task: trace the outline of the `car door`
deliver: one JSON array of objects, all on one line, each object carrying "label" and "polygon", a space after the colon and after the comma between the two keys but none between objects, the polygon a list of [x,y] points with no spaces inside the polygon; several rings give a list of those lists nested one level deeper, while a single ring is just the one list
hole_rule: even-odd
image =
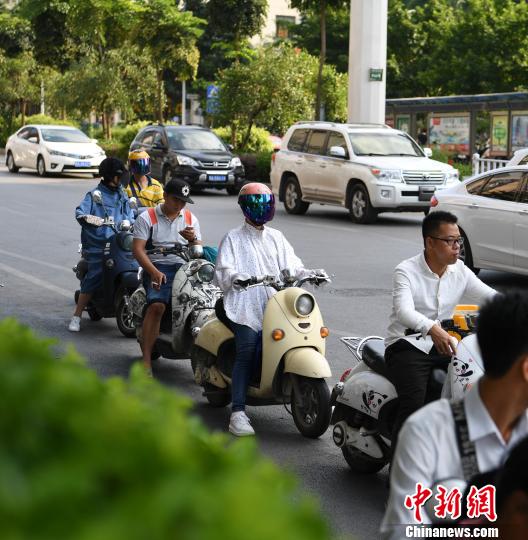
[{"label": "car door", "polygon": [[514,228],[514,265],[519,269],[525,272],[528,272],[528,173],[523,173],[523,183],[516,213]]},{"label": "car door", "polygon": [[522,171],[509,171],[503,172],[499,171],[490,175],[488,180],[482,187],[479,194],[468,200],[468,209],[471,214],[472,229],[473,233],[469,240],[476,261],[479,259],[493,267],[502,268],[511,268],[513,264],[513,233],[515,220],[519,217],[516,211],[518,206],[517,200],[522,182]]},{"label": "car door", "polygon": [[37,128],[30,128],[27,140],[27,154],[26,158],[27,162],[27,166],[36,169],[37,167],[37,159],[40,152],[40,137]]},{"label": "car door", "polygon": [[325,161],[324,152],[325,154],[325,146],[328,133],[327,130],[319,129],[313,129],[309,133],[305,147],[304,162],[302,169],[302,179],[300,179],[303,194],[306,198],[318,200],[318,191],[325,175],[325,169],[321,166]]},{"label": "car door", "polygon": [[28,167],[28,148],[29,144],[27,140],[29,136],[30,132],[30,128],[26,127],[19,131],[14,139],[11,149],[16,165],[20,167]]},{"label": "car door", "polygon": [[[324,152],[325,156],[320,159],[319,166],[320,170],[319,181],[317,196],[319,200],[342,204],[345,196],[347,179],[347,166],[349,162],[350,153],[344,135],[335,131],[329,131]],[[345,158],[330,156],[330,149],[333,147],[341,147],[345,152]]]},{"label": "car door", "polygon": [[163,174],[163,167],[166,160],[168,149],[167,143],[161,130],[156,130],[153,139],[150,152],[149,152],[151,159],[151,170],[153,177],[161,181]]},{"label": "car door", "polygon": [[286,151],[279,151],[276,157],[276,166],[280,167],[279,172],[279,182],[283,172],[293,171],[298,179],[302,190],[303,187],[304,172],[303,168],[305,160],[304,150],[306,140],[310,130],[305,128],[299,128],[294,130],[288,141]]}]

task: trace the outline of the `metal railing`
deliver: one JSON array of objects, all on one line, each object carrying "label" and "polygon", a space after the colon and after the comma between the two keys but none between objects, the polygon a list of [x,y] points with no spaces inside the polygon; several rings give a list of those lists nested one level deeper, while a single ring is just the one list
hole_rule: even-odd
[{"label": "metal railing", "polygon": [[501,159],[481,158],[479,154],[475,153],[472,157],[472,174],[474,175],[490,171],[504,167],[507,165],[509,160]]}]

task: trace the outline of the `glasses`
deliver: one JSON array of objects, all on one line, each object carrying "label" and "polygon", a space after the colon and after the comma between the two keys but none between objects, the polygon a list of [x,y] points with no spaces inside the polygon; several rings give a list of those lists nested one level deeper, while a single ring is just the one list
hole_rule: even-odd
[{"label": "glasses", "polygon": [[462,246],[464,243],[464,239],[463,237],[453,238],[447,238],[432,237],[431,235],[430,239],[431,238],[445,242],[448,246],[452,248],[457,244],[458,246]]}]

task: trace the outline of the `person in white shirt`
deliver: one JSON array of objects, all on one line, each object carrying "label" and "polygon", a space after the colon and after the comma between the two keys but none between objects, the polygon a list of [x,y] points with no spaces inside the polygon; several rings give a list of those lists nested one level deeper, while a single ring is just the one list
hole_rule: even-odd
[{"label": "person in white shirt", "polygon": [[261,286],[248,289],[242,293],[240,283],[254,276],[271,275],[278,276],[281,270],[288,268],[295,275],[299,275],[304,269],[302,262],[295,254],[292,247],[281,232],[264,225],[274,217],[275,204],[274,196],[268,187],[259,183],[250,183],[243,186],[239,194],[238,202],[245,217],[244,224],[232,230],[224,237],[219,246],[215,272],[215,282],[222,290],[224,294],[223,300],[225,311],[235,336],[236,352],[232,375],[232,413],[230,418],[229,431],[237,436],[254,435],[254,431],[245,412],[246,391],[255,365],[256,351],[260,340],[264,310],[268,301],[276,292],[274,288]]},{"label": "person in white shirt", "polygon": [[397,445],[397,435],[404,421],[414,412],[424,406],[429,378],[434,367],[447,367],[454,350],[452,340],[446,331],[441,328],[440,321],[452,317],[455,306],[463,301],[479,305],[497,292],[485,284],[458,258],[463,241],[457,223],[457,218],[452,213],[436,211],[425,217],[422,224],[424,251],[420,254],[404,261],[395,268],[393,282],[393,304],[387,336],[385,358],[390,373],[390,377],[398,392],[399,407],[392,435],[392,449]]},{"label": "person in white shirt", "polygon": [[[470,447],[476,474],[486,473],[503,465],[513,448],[528,435],[528,297],[527,293],[510,292],[496,295],[481,308],[477,326],[477,340],[481,351],[485,374],[466,395],[461,403],[467,427],[467,440],[460,444],[457,439],[460,433],[456,427],[452,405],[447,399],[441,399],[427,405],[409,417],[402,427],[392,464],[390,494],[381,529],[383,539],[398,540],[406,538],[406,526],[415,524],[413,511],[405,507],[405,497],[414,494],[418,483],[434,491],[432,498],[437,494],[434,488],[441,484],[461,485],[474,475],[467,473],[467,451]],[[431,516],[422,510],[423,524],[431,524]],[[464,463],[461,456],[462,449],[466,454]]]}]

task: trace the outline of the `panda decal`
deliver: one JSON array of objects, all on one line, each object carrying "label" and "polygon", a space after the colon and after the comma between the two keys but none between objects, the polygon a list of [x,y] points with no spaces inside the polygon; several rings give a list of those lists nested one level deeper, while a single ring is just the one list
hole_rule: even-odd
[{"label": "panda decal", "polygon": [[455,374],[455,381],[464,387],[470,382],[470,379],[474,372],[469,362],[472,362],[472,358],[467,362],[465,362],[456,357],[452,361],[452,368]]},{"label": "panda decal", "polygon": [[381,407],[388,396],[384,394],[377,392],[371,389],[367,392],[363,392],[362,397],[363,403],[361,407],[365,412],[370,413],[377,412]]}]

